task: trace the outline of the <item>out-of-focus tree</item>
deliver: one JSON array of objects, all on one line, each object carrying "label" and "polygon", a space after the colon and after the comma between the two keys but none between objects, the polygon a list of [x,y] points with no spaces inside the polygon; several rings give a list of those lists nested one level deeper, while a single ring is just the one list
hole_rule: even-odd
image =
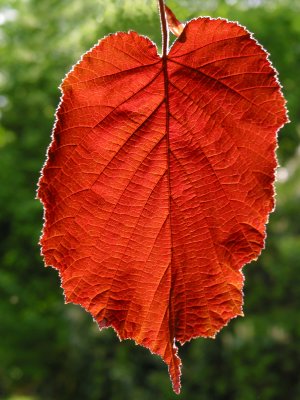
[{"label": "out-of-focus tree", "polygon": [[[38,245],[42,222],[42,207],[35,199],[36,185],[48,143],[60,94],[57,88],[62,78],[82,53],[96,43],[98,39],[112,31],[133,29],[149,36],[160,46],[160,32],[155,0],[90,0],[69,2],[56,0],[0,0],[0,56],[1,62],[0,85],[0,246],[1,262],[0,285],[0,399],[9,399],[13,396],[22,395],[43,400],[100,399],[123,400],[174,399],[165,367],[161,361],[130,342],[120,344],[112,331],[100,332],[90,317],[78,307],[64,304],[56,270],[43,268]],[[171,0],[167,2],[182,20],[201,15],[219,16],[241,21],[269,51],[274,65],[279,70],[292,122],[280,132],[279,158],[282,166],[278,173],[277,211],[271,216],[267,246],[259,261],[246,267],[245,308],[246,318],[234,320],[220,333],[215,341],[200,339],[193,341],[180,350],[184,362],[182,398],[193,400],[244,399],[280,400],[288,395],[291,400],[300,399],[300,383],[298,377],[300,366],[299,268],[300,252],[300,168],[298,147],[300,128],[300,15],[298,2],[285,0],[208,0],[197,2],[190,0]]]}]

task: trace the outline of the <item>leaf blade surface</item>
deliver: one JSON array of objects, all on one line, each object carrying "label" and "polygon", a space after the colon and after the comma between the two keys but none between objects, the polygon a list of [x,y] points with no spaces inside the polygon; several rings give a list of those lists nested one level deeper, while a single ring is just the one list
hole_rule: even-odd
[{"label": "leaf blade surface", "polygon": [[52,142],[40,182],[39,195],[45,207],[45,224],[41,242],[46,264],[59,269],[66,300],[80,304],[90,312],[101,327],[113,326],[121,339],[130,338],[161,356],[168,365],[175,392],[180,391],[180,364],[174,340],[183,343],[197,336],[212,337],[232,318],[242,314],[242,266],[258,256],[264,244],[265,224],[274,205],[273,191],[276,133],[286,120],[284,101],[273,69],[269,63],[265,52],[240,25],[218,19],[201,18],[189,22],[171,49],[166,62],[162,61],[151,41],[132,32],[108,36],[83,57],[62,83],[63,96],[58,112]]}]

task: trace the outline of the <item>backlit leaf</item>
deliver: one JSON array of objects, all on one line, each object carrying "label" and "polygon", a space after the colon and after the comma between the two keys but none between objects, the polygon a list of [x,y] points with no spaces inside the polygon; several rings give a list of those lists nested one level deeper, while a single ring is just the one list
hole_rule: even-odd
[{"label": "backlit leaf", "polygon": [[242,26],[222,19],[199,18],[188,23],[168,54],[166,62],[158,55],[155,44],[134,32],[109,35],[84,56],[64,80],[61,86],[63,94],[46,163],[40,180],[38,195],[45,207],[45,222],[41,245],[46,264],[59,269],[67,302],[79,303],[91,313],[101,328],[112,326],[121,339],[130,338],[161,356],[168,366],[174,389],[178,393],[180,389],[180,362],[175,341],[183,343],[197,337],[213,337],[231,318],[242,314],[243,265],[256,258],[264,247],[265,225],[274,206],[273,189],[277,130],[288,120],[279,84],[265,52]]}]

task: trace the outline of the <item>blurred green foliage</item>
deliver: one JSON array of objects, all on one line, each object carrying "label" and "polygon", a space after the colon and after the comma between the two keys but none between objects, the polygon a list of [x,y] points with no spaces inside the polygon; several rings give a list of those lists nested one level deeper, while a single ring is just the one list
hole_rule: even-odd
[{"label": "blurred green foliage", "polygon": [[[64,75],[83,53],[109,32],[132,29],[149,36],[160,46],[160,30],[155,1],[139,0],[89,0],[81,1],[43,0],[0,0],[0,57],[1,61],[0,84],[0,245],[1,261],[0,286],[0,398],[7,400],[151,400],[169,400],[177,398],[171,391],[167,370],[160,359],[129,341],[121,344],[111,330],[100,332],[90,316],[77,306],[64,304],[56,270],[43,268],[38,242],[42,224],[42,206],[35,199],[36,185],[47,147],[60,94],[57,88]],[[277,210],[269,219],[267,247],[258,261],[246,267],[245,304],[246,318],[233,320],[214,340],[196,339],[179,350],[184,363],[182,399],[196,400],[265,400],[300,399],[300,318],[299,314],[300,260],[300,163],[299,159],[300,109],[300,2],[285,0],[205,0],[197,2],[190,0],[170,0],[168,3],[182,20],[201,15],[219,16],[241,21],[271,53],[271,59],[280,74],[292,122],[280,131],[278,156],[282,166],[278,171],[277,196]]]}]

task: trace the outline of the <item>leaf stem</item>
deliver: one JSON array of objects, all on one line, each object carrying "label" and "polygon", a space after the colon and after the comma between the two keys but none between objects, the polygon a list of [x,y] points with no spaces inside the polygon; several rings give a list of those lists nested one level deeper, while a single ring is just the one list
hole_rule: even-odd
[{"label": "leaf stem", "polygon": [[168,52],[169,40],[169,32],[167,23],[166,19],[165,8],[164,0],[158,0],[159,11],[161,24],[162,34],[162,58],[166,58]]}]

